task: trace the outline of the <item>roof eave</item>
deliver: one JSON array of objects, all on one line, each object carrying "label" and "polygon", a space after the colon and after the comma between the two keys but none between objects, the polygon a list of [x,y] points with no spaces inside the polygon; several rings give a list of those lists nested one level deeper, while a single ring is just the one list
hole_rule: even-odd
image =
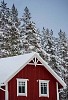
[{"label": "roof eave", "polygon": [[66,87],[66,83],[56,74],[46,62],[38,55],[35,56],[37,56],[39,60],[41,60],[44,66],[55,78],[64,88]]}]

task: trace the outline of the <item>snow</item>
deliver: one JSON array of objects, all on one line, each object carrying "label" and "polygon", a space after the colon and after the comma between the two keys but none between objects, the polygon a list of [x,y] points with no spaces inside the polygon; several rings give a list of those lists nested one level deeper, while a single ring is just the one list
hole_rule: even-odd
[{"label": "snow", "polygon": [[3,31],[0,31],[0,35],[3,34]]},{"label": "snow", "polygon": [[[6,80],[7,79],[11,76],[22,66],[35,54],[34,52],[32,53],[26,54],[12,57],[2,58],[0,60],[0,84],[5,82]],[[1,76],[2,76],[2,77],[1,78]]]}]

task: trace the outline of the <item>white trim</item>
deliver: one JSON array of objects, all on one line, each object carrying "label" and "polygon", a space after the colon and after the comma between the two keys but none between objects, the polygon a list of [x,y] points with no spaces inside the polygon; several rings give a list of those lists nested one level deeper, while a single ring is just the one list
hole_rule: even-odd
[{"label": "white trim", "polygon": [[[21,79],[17,78],[17,96],[26,96],[27,98],[27,83],[28,79]],[[19,93],[19,85],[18,87],[19,83],[20,82],[25,82],[25,93]]]},{"label": "white trim", "polygon": [[[36,65],[33,63],[27,63],[30,65]],[[44,65],[42,64],[35,64],[38,65]]]},{"label": "white trim", "polygon": [[[39,97],[48,97],[49,99],[49,80],[39,80]],[[46,83],[47,85],[47,94],[41,94],[41,83]]]},{"label": "white trim", "polygon": [[0,88],[2,91],[7,91],[5,89],[1,88],[1,85]]},{"label": "white trim", "polygon": [[17,80],[28,81],[30,80],[28,79],[20,78],[16,78]]},{"label": "white trim", "polygon": [[46,69],[53,75],[53,78],[54,76],[56,80],[64,87],[66,87],[66,85],[64,81],[58,76],[48,64],[47,62],[42,59],[39,55],[40,54],[36,54],[37,59],[40,61],[41,61],[41,62]]},{"label": "white trim", "polygon": [[58,87],[58,83],[56,81],[56,85],[57,95],[57,100],[59,100],[59,94]]},{"label": "white trim", "polygon": [[35,65],[36,68],[36,65],[44,65],[42,64],[38,64],[38,60],[39,61],[36,56],[33,58],[33,63],[30,62],[27,64],[31,65]]},{"label": "white trim", "polygon": [[35,56],[35,61],[34,62],[36,68],[37,63],[36,58]]},{"label": "white trim", "polygon": [[9,100],[8,97],[8,82],[5,86],[5,100]]}]

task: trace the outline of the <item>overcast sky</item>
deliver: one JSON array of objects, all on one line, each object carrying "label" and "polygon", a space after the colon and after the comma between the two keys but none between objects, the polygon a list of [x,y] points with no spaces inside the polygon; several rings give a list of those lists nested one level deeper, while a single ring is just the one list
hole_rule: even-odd
[{"label": "overcast sky", "polygon": [[[24,12],[24,8],[27,6],[29,8],[32,18],[32,22],[33,20],[36,24],[37,28],[39,28],[41,31],[44,25],[45,29],[48,28],[51,30],[51,28],[54,32],[54,34],[56,37],[60,29],[62,29],[62,31],[66,32],[66,33],[68,37],[68,0],[4,0],[7,4],[7,6],[11,8],[12,4],[14,3],[19,12],[19,17],[20,17],[22,16]],[[3,0],[0,0],[1,1]]]}]

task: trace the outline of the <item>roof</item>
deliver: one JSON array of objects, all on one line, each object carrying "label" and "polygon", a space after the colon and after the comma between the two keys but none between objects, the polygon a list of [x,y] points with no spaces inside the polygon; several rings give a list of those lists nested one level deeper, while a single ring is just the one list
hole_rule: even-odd
[{"label": "roof", "polygon": [[30,53],[22,55],[12,57],[2,58],[0,60],[0,85],[3,85],[4,83],[4,85],[11,79],[22,69],[35,57],[37,57],[37,58],[44,66],[56,79],[64,88],[66,86],[65,82],[55,73],[47,63],[48,62],[46,62],[40,57],[38,53],[34,52],[33,52],[31,53]]}]

